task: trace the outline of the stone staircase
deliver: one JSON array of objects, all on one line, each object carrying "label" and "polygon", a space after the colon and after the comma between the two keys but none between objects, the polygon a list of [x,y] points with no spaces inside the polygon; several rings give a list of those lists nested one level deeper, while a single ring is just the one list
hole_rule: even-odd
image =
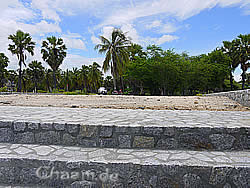
[{"label": "stone staircase", "polygon": [[246,188],[250,187],[250,112],[185,111],[170,111],[94,109],[46,108],[30,107],[0,106],[0,187],[56,187],[60,188],[67,187],[115,187],[131,187],[138,188],[150,187],[189,188],[216,187],[228,188],[239,187]]}]

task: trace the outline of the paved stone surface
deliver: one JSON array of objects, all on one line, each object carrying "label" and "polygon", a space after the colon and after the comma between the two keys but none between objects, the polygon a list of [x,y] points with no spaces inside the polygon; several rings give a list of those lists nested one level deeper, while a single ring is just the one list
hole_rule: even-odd
[{"label": "paved stone surface", "polygon": [[[23,122],[22,121],[46,123],[67,123],[71,124],[78,123],[86,125],[129,126],[138,126],[163,127],[161,126],[170,127],[214,127],[218,128],[223,127],[231,128],[240,127],[250,127],[250,112],[224,111],[226,112],[216,111],[175,111],[153,110],[147,110],[101,109],[78,109],[60,108],[38,107],[29,107],[7,106],[0,106],[0,120]],[[154,134],[158,134],[162,130],[154,130]],[[45,123],[42,127],[44,129],[49,129]],[[23,126],[18,128],[18,131],[23,131]],[[111,135],[110,132],[103,136]],[[153,132],[150,129],[146,132]]]},{"label": "paved stone surface", "polygon": [[[53,145],[47,146],[16,144],[0,144],[0,187],[9,187],[6,185],[11,185],[16,188],[20,186],[29,187],[56,187],[61,188],[72,187],[120,187],[125,188],[130,187],[134,188],[143,187],[151,187],[155,188],[176,187],[204,188],[221,187],[239,187],[248,188],[250,175],[250,152],[214,152],[182,151],[143,150],[121,149],[104,149],[56,146]],[[102,179],[104,176],[109,179]]]},{"label": "paved stone surface", "polygon": [[148,150],[146,149],[142,150],[130,149],[92,148],[70,147],[58,146],[52,145],[46,146],[36,145],[14,144],[4,144],[0,143],[0,159],[16,158],[21,159],[21,158],[32,159],[50,160],[67,161],[85,161],[90,162],[113,163],[130,163],[144,165],[167,165],[171,164],[193,166],[213,166],[222,165],[231,166],[250,167],[250,152],[217,152],[195,151],[184,151],[174,150],[170,151],[156,150]]},{"label": "paved stone surface", "polygon": [[185,150],[234,151],[250,150],[250,127],[248,123],[248,118],[250,114],[245,112],[201,112],[197,111],[193,112],[187,111],[156,111],[148,110],[144,111],[140,110],[115,110],[93,109],[76,109],[54,108],[10,107],[0,107],[0,141],[4,143],[25,144],[61,145],[70,146],[113,148],[126,148],[176,150]]}]

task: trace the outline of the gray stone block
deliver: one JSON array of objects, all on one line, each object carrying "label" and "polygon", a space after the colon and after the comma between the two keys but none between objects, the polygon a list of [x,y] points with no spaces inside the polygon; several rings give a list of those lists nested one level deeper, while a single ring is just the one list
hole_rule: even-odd
[{"label": "gray stone block", "polygon": [[60,134],[54,131],[48,131],[46,132],[40,132],[35,134],[35,139],[37,143],[44,144],[59,144],[61,143],[60,138]]},{"label": "gray stone block", "polygon": [[26,127],[26,123],[24,122],[14,122],[14,131],[18,132],[22,132],[25,131]]},{"label": "gray stone block", "polygon": [[23,144],[34,144],[35,142],[34,137],[34,133],[30,132],[27,132],[23,133],[18,133],[14,134],[14,143]]},{"label": "gray stone block", "polygon": [[143,133],[152,136],[150,135],[154,136],[158,136],[162,134],[163,132],[163,128],[153,127],[144,127]]},{"label": "gray stone block", "polygon": [[28,123],[28,125],[27,125],[29,130],[38,130],[39,128],[39,123]]},{"label": "gray stone block", "polygon": [[100,144],[100,147],[104,147],[105,149],[105,147],[110,148],[116,148],[118,144],[116,140],[115,139],[107,138],[106,139],[104,138],[99,140]]},{"label": "gray stone block", "polygon": [[71,136],[71,135],[66,133],[66,134],[63,135],[63,139],[62,142],[64,145],[72,145],[76,143],[76,137]]},{"label": "gray stone block", "polygon": [[69,133],[71,134],[75,134],[79,133],[79,125],[73,124],[68,124],[66,125]]},{"label": "gray stone block", "polygon": [[12,126],[12,122],[10,121],[0,121],[0,128],[4,128],[11,127]]},{"label": "gray stone block", "polygon": [[55,130],[60,131],[64,131],[65,129],[65,124],[59,123],[54,123],[53,125],[55,129]]},{"label": "gray stone block", "polygon": [[40,126],[42,130],[53,130],[53,128],[52,123],[41,123]]},{"label": "gray stone block", "polygon": [[131,135],[119,135],[118,139],[119,143],[119,148],[131,148]]},{"label": "gray stone block", "polygon": [[234,143],[236,139],[232,135],[224,134],[212,134],[214,135],[210,135],[209,137],[214,147],[214,149],[221,150],[227,150],[232,149]]},{"label": "gray stone block", "polygon": [[101,127],[100,130],[100,137],[112,137],[113,129],[113,127]]},{"label": "gray stone block", "polygon": [[13,140],[13,131],[9,128],[0,128],[0,136],[1,134],[0,138],[0,142],[12,142]]},{"label": "gray stone block", "polygon": [[96,147],[97,146],[97,142],[93,140],[88,140],[81,137],[78,137],[77,140],[78,144],[83,147]]},{"label": "gray stone block", "polygon": [[161,149],[178,149],[178,141],[176,139],[172,138],[166,138],[164,139],[160,139],[157,143],[156,148]]}]

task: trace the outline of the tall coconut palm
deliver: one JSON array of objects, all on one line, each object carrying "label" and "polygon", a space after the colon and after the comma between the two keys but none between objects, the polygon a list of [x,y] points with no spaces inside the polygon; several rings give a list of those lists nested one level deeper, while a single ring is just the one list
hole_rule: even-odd
[{"label": "tall coconut palm", "polygon": [[17,34],[10,35],[7,39],[12,40],[13,44],[9,44],[9,46],[8,50],[14,55],[16,55],[19,61],[19,69],[18,86],[17,91],[20,92],[21,92],[22,88],[22,65],[26,66],[25,61],[27,58],[27,53],[32,55],[33,56],[34,54],[35,42],[32,41],[32,38],[29,33],[24,33],[23,31],[19,30],[15,33]]},{"label": "tall coconut palm", "polygon": [[100,66],[100,65],[95,62],[91,65],[89,65],[89,72],[88,74],[89,80],[93,86],[94,90],[97,91],[97,87],[99,87],[101,83],[99,82],[101,82],[102,72],[99,70]]},{"label": "tall coconut palm", "polygon": [[44,67],[43,67],[41,62],[39,62],[36,60],[33,61],[28,65],[27,72],[27,74],[31,80],[31,81],[35,83],[34,84],[35,86],[34,91],[37,92],[37,86],[39,82],[43,79],[44,75]]},{"label": "tall coconut palm", "polygon": [[99,53],[104,54],[105,52],[105,59],[103,63],[103,67],[102,67],[105,73],[111,68],[111,73],[113,77],[114,89],[115,91],[116,89],[116,80],[123,72],[125,68],[125,66],[129,61],[129,56],[128,47],[130,47],[131,43],[131,39],[127,37],[125,33],[124,33],[119,29],[115,28],[113,31],[110,39],[105,38],[104,36],[100,36],[101,44],[95,45],[95,49],[99,51]]},{"label": "tall coconut palm", "polygon": [[85,87],[85,91],[87,91],[88,79],[89,67],[85,65],[82,65],[82,67],[79,72],[80,80],[79,78],[80,83],[78,83],[82,86],[81,87],[82,92]]},{"label": "tall coconut palm", "polygon": [[42,43],[42,47],[41,51],[43,60],[50,66],[53,72],[54,88],[55,90],[56,88],[56,83],[57,85],[56,76],[56,72],[62,63],[66,56],[66,51],[67,49],[63,41],[63,39],[59,38],[57,40],[57,38],[53,36],[51,37],[47,37],[47,41],[43,41]]}]

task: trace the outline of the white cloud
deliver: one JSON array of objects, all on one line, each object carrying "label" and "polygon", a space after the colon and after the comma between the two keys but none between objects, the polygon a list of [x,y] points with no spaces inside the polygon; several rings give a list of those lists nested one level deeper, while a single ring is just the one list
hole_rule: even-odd
[{"label": "white cloud", "polygon": [[80,34],[76,33],[72,33],[68,32],[69,33],[62,36],[62,37],[65,43],[67,48],[70,49],[78,49],[86,51],[87,50],[84,40],[85,40]]},{"label": "white cloud", "polygon": [[73,67],[81,68],[82,65],[90,65],[94,62],[96,62],[100,65],[102,66],[104,58],[88,58],[78,55],[68,54],[66,58],[60,68],[64,70],[67,69],[71,69]]},{"label": "white cloud", "polygon": [[147,0],[145,1],[141,1],[133,7],[127,7],[116,10],[116,11],[108,16],[100,26],[113,24],[114,25],[121,25],[125,23],[130,23],[134,21],[139,18],[147,17],[162,14],[166,16],[172,16],[178,19],[183,20],[195,15],[201,12],[202,10],[212,8],[218,5],[223,7],[237,5],[244,5],[244,7],[250,4],[249,0],[192,0],[165,0],[151,1]]},{"label": "white cloud", "polygon": [[147,29],[152,29],[153,28],[160,27],[162,25],[162,21],[160,20],[156,20],[151,23],[145,26]]},{"label": "white cloud", "polygon": [[163,35],[163,36],[157,39],[156,42],[158,45],[164,44],[164,43],[173,41],[178,39],[179,37],[171,35]]}]

